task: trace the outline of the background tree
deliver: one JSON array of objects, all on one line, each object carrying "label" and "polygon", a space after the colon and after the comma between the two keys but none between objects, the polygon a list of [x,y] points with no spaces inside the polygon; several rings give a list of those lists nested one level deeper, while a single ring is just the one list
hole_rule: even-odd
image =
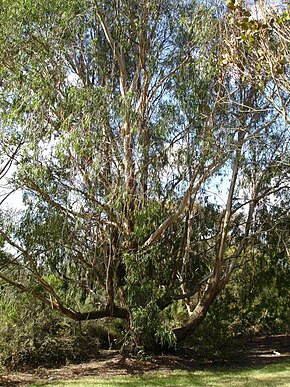
[{"label": "background tree", "polygon": [[[71,318],[78,321],[105,317],[120,318],[126,322],[129,342],[152,350],[157,345],[183,340],[202,322],[210,306],[227,284],[244,250],[257,233],[255,222],[260,203],[278,191],[283,192],[287,185],[287,156],[286,127],[279,122],[269,99],[251,82],[246,82],[228,67],[218,64],[223,60],[222,39],[223,17],[221,8],[207,7],[202,2],[138,1],[109,2],[72,0],[67,2],[39,0],[35,3],[3,2],[1,18],[1,91],[2,151],[17,167],[11,183],[23,191],[25,208],[14,215],[2,211],[0,235],[4,248],[10,250],[1,259],[0,279],[24,292],[28,292],[43,302]],[[182,299],[189,317],[175,326],[171,324],[170,309]],[[207,191],[213,190],[215,196],[221,192],[225,204],[217,205]]]},{"label": "background tree", "polygon": [[281,116],[289,126],[289,88],[290,82],[289,65],[290,53],[289,49],[290,33],[290,15],[289,5],[287,1],[277,2],[271,2],[260,0],[255,2],[250,6],[246,1],[229,1],[228,4],[229,11],[227,17],[226,27],[224,33],[225,44],[222,62],[225,65],[230,65],[239,76],[255,85]]}]

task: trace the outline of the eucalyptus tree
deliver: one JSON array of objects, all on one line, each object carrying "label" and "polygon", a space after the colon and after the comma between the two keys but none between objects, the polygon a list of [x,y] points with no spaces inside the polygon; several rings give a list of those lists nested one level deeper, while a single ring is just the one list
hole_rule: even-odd
[{"label": "eucalyptus tree", "polygon": [[[3,0],[1,17],[1,125],[2,153],[15,165],[16,171],[11,179],[12,187],[22,189],[25,209],[13,215],[2,210],[0,235],[5,252],[1,258],[0,280],[30,294],[74,320],[97,319],[107,317],[125,319],[131,343],[149,348],[183,339],[200,324],[212,302],[227,284],[239,258],[256,231],[253,227],[257,206],[264,198],[285,186],[285,164],[277,162],[282,153],[280,146],[286,147],[284,126],[275,126],[277,119],[268,101],[251,82],[245,83],[226,66],[220,66],[223,53],[222,29],[224,8],[211,6],[201,1],[111,1],[88,0],[13,2]],[[183,303],[188,313],[187,321],[173,323],[170,314],[177,303]],[[208,196],[211,189],[217,195],[224,184],[223,204],[218,205]],[[244,187],[248,191],[240,198],[236,197]]]}]

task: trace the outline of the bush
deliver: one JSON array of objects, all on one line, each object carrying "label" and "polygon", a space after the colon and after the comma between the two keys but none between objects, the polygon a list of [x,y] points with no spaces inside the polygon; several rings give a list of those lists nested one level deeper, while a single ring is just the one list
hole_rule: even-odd
[{"label": "bush", "polygon": [[109,321],[89,321],[79,322],[69,321],[50,308],[40,303],[37,303],[30,295],[15,293],[11,290],[5,289],[1,296],[0,301],[1,327],[0,325],[0,365],[10,368],[37,367],[38,366],[58,366],[73,362],[79,362],[88,360],[94,358],[98,353],[99,348],[108,348],[113,346],[117,340],[118,326],[117,328]]}]

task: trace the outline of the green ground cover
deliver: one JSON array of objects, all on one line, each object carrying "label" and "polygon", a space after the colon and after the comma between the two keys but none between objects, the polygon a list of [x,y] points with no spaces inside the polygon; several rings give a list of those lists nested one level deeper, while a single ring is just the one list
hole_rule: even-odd
[{"label": "green ground cover", "polygon": [[290,362],[282,362],[277,364],[256,368],[237,370],[197,370],[187,371],[179,370],[166,372],[162,371],[149,375],[131,376],[108,378],[104,377],[98,378],[87,378],[75,381],[53,381],[49,383],[41,383],[33,384],[33,386],[48,386],[59,387],[68,386],[77,387],[86,386],[119,387],[164,386],[212,386],[216,387],[220,386],[227,387],[231,386],[236,387],[242,386],[257,387],[285,387],[290,386]]}]

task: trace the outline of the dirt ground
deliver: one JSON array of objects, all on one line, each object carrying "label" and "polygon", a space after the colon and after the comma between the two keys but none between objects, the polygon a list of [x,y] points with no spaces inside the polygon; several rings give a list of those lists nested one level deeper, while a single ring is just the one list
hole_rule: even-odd
[{"label": "dirt ground", "polygon": [[131,357],[125,357],[121,355],[116,351],[112,351],[106,350],[100,351],[96,359],[87,363],[69,365],[59,368],[50,369],[41,367],[23,372],[9,371],[0,374],[0,386],[28,386],[33,383],[40,382],[46,382],[54,380],[67,380],[80,379],[84,377],[104,377],[150,373],[158,370],[167,371],[178,369],[194,370],[203,368],[220,367],[232,369],[242,367],[261,366],[283,360],[290,360],[290,335],[277,335],[279,336],[263,337],[257,338],[252,340],[245,349],[238,351],[234,357],[222,363],[196,360],[187,356],[182,356],[181,352],[178,356],[166,355],[153,357],[146,361]]}]

